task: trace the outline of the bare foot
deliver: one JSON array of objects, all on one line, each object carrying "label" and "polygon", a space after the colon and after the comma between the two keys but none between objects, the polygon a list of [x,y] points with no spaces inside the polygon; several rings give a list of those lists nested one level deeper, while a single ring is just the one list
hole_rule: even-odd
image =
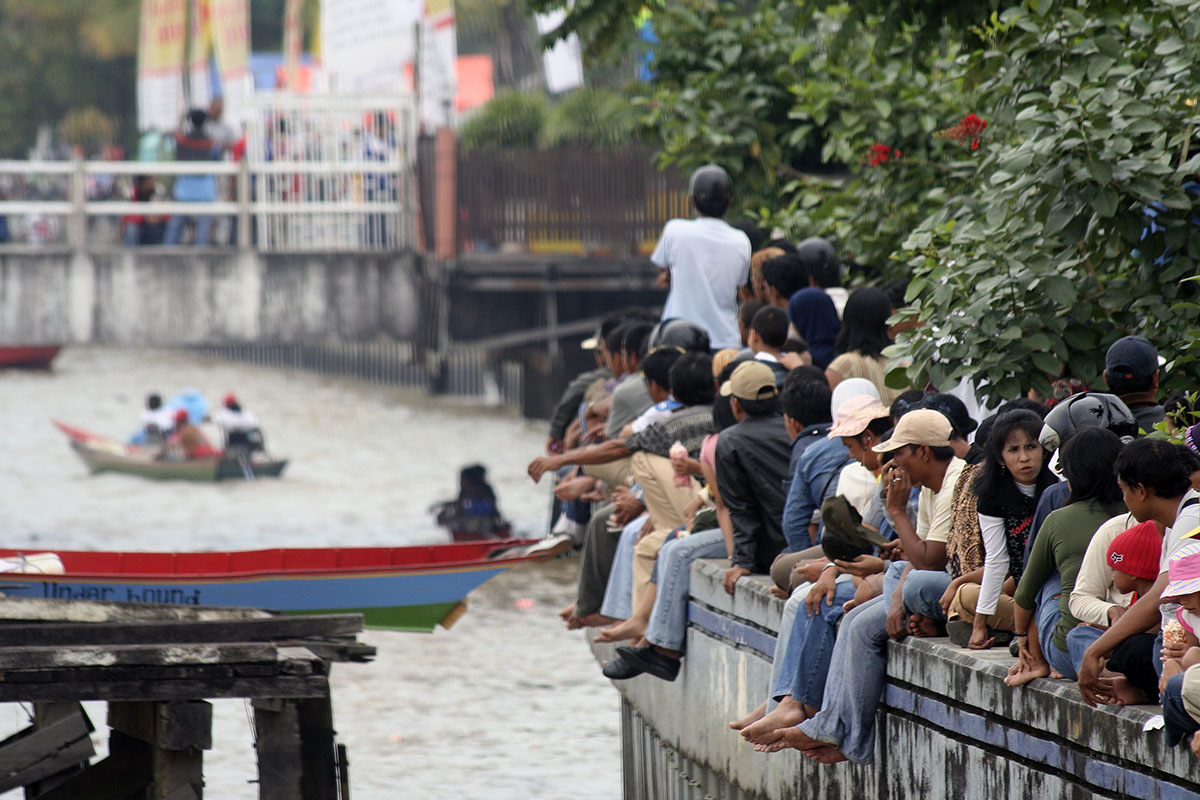
[{"label": "bare foot", "polygon": [[1019,661],[1011,666],[1004,680],[1005,684],[1013,687],[1024,685],[1038,678],[1048,677],[1050,673],[1050,667],[1044,660],[1026,669]]},{"label": "bare foot", "polygon": [[585,627],[595,627],[610,626],[623,621],[602,615],[598,613],[594,613],[579,618],[581,625]]},{"label": "bare foot", "polygon": [[614,642],[641,638],[647,626],[646,622],[638,618],[634,617],[627,620],[621,621],[617,624],[603,629],[594,638],[594,642]]},{"label": "bare foot", "polygon": [[742,730],[741,735],[748,741],[756,745],[767,744],[783,739],[783,729],[792,728],[807,719],[807,715],[801,703],[789,696],[782,699],[777,707],[761,719]]},{"label": "bare foot", "polygon": [[848,760],[846,756],[839,750],[831,746],[824,746],[819,748],[804,751],[804,755],[809,758],[820,763],[830,764],[843,762]]},{"label": "bare foot", "polygon": [[827,748],[831,749],[833,747],[825,742],[814,739],[806,734],[798,727],[792,727],[781,730],[782,739],[788,747],[803,751],[807,751]]},{"label": "bare foot", "polygon": [[1048,677],[1053,680],[1062,680],[1066,678],[1056,669],[1051,669],[1050,675]]},{"label": "bare foot", "polygon": [[754,745],[754,749],[756,752],[767,753],[772,753],[779,752],[787,748],[786,742],[782,738],[768,744],[758,744]]},{"label": "bare foot", "polygon": [[558,612],[558,616],[565,622],[574,617],[575,603],[571,603]]},{"label": "bare foot", "polygon": [[1109,685],[1118,705],[1137,705],[1154,703],[1156,698],[1152,698],[1143,690],[1131,683],[1124,674],[1104,670],[1101,676],[1110,678]]},{"label": "bare foot", "polygon": [[921,638],[932,638],[938,636],[939,632],[937,622],[920,614],[911,614],[908,620],[908,630],[911,635]]},{"label": "bare foot", "polygon": [[789,598],[789,593],[773,584],[769,587],[768,592],[774,597],[785,600]]},{"label": "bare foot", "polygon": [[767,703],[765,700],[760,706],[755,709],[746,716],[738,720],[729,723],[730,730],[741,731],[746,727],[762,719],[766,712]]}]

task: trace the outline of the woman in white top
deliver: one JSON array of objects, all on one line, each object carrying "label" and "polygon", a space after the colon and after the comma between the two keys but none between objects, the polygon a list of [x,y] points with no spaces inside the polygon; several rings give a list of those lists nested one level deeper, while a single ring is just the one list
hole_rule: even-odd
[{"label": "woman in white top", "polygon": [[[1049,468],[1047,454],[1037,438],[1044,422],[1035,412],[1015,409],[997,417],[988,436],[985,459],[972,488],[978,499],[977,508],[985,554],[983,567],[958,578],[960,586],[979,582],[978,597],[974,604],[960,594],[958,604],[974,611],[973,629],[968,646],[972,649],[986,649],[994,642],[987,629],[1002,627],[992,615],[1011,620],[1012,613],[997,614],[1005,578],[1011,574],[1015,582],[1023,571],[1025,545],[1038,501],[1044,489],[1058,480]],[[1002,602],[1011,603],[1011,597]]]}]

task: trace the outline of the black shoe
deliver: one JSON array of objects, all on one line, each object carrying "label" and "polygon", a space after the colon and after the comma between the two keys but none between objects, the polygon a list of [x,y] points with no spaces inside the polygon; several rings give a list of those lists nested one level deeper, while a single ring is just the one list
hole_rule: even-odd
[{"label": "black shoe", "polygon": [[608,662],[602,667],[602,672],[604,676],[612,680],[624,680],[632,678],[642,674],[644,670],[630,663],[619,655]]},{"label": "black shoe", "polygon": [[663,655],[650,645],[640,647],[621,646],[616,649],[621,659],[639,670],[666,681],[673,681],[677,678],[680,668],[680,660]]}]

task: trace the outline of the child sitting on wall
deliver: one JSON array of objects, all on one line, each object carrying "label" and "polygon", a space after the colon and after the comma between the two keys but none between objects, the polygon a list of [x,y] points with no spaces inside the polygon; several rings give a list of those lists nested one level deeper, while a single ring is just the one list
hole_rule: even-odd
[{"label": "child sitting on wall", "polygon": [[1160,686],[1165,722],[1166,740],[1169,746],[1177,746],[1185,736],[1191,736],[1190,747],[1200,757],[1200,668],[1200,642],[1197,638],[1196,629],[1200,624],[1200,542],[1190,542],[1178,550],[1169,561],[1169,583],[1162,593],[1162,601],[1176,602],[1181,606],[1176,613],[1176,621],[1165,627],[1163,633],[1163,671]]}]

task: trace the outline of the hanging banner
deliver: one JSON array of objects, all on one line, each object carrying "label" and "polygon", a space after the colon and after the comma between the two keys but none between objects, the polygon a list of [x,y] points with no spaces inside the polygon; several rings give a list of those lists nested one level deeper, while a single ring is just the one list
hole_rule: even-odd
[{"label": "hanging banner", "polygon": [[431,132],[442,126],[456,127],[455,99],[457,90],[457,49],[455,16],[452,0],[426,0],[422,27],[421,48],[418,77],[418,90],[419,118],[426,131]]},{"label": "hanging banner", "polygon": [[191,11],[191,28],[188,69],[189,93],[188,103],[190,108],[207,108],[212,98],[212,84],[211,65],[212,39],[209,0],[192,0]]},{"label": "hanging banner", "polygon": [[[543,63],[548,91],[554,95],[582,86],[584,81],[581,48],[577,35],[573,33],[565,39],[557,41],[552,48],[543,52]],[[535,18],[538,32],[543,35],[556,29],[566,17],[566,10],[560,9],[548,14],[538,14]]]},{"label": "hanging banner", "polygon": [[184,109],[183,75],[186,41],[187,0],[142,0],[138,58],[137,97],[139,130],[175,131]]},{"label": "hanging banner", "polygon": [[303,47],[303,30],[301,26],[301,12],[302,0],[286,0],[283,22],[283,43],[285,88],[295,90],[297,86],[298,71]]},{"label": "hanging banner", "polygon": [[319,56],[324,66],[330,90],[336,93],[373,92],[400,92],[404,86],[404,66],[413,62],[415,52],[414,33],[422,18],[423,0],[322,0],[319,23]]},{"label": "hanging banner", "polygon": [[249,17],[247,0],[209,0],[214,49],[224,102],[224,121],[236,129],[242,123],[252,89],[252,84],[249,66]]}]

